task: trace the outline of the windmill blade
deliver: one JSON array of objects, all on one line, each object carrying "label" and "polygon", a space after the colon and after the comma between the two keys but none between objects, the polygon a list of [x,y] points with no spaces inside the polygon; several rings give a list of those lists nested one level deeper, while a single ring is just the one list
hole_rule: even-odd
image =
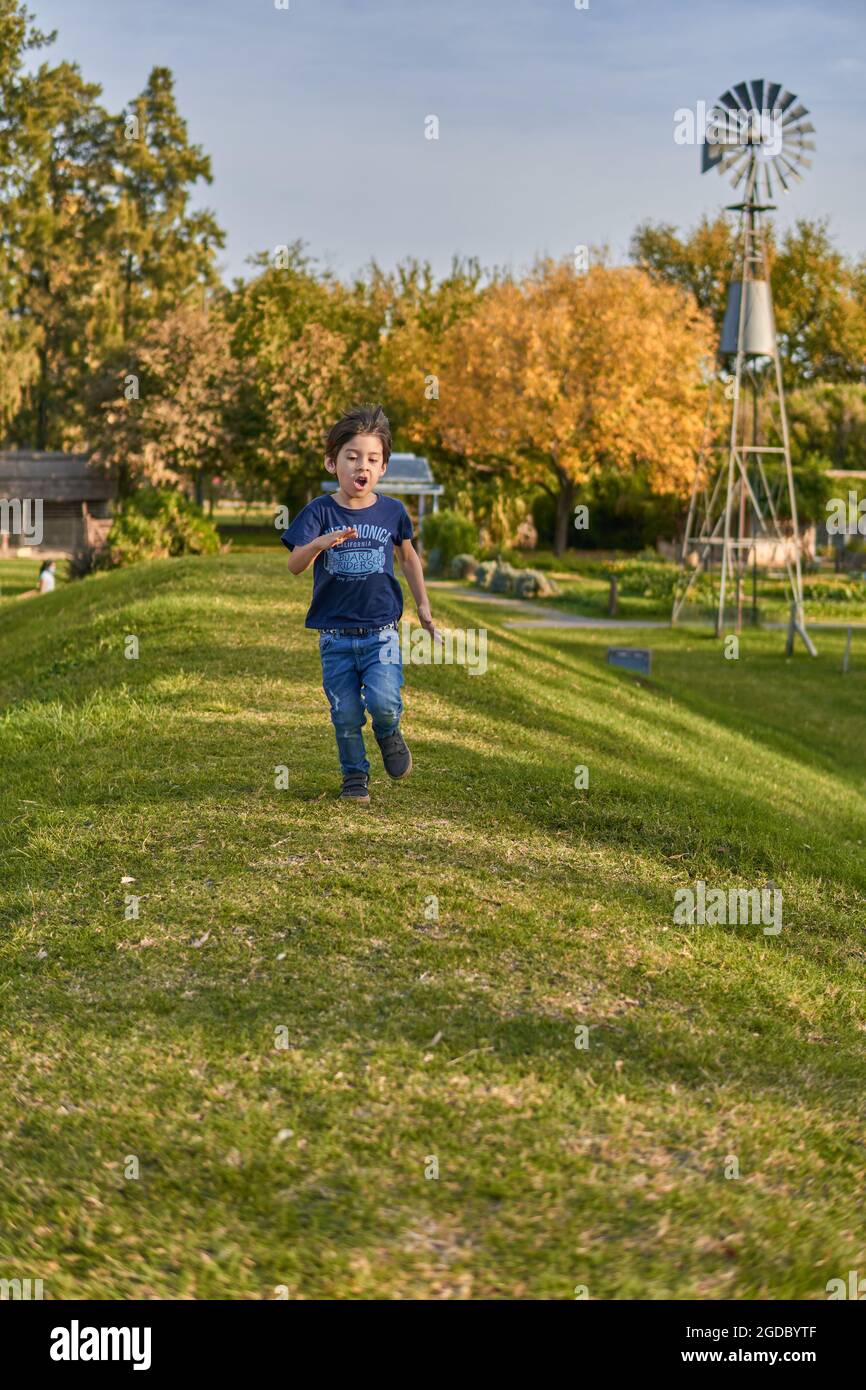
[{"label": "windmill blade", "polygon": [[806,122],[801,125],[796,126],[791,128],[790,131],[786,131],[786,134],[790,133],[794,134],[817,133],[815,127],[810,122]]},{"label": "windmill blade", "polygon": [[734,90],[737,94],[740,100],[741,109],[750,110],[752,106],[751,95],[747,83],[743,82],[735,85]]},{"label": "windmill blade", "polygon": [[760,112],[764,109],[764,79],[752,79],[750,84],[752,95],[752,109],[756,110]]},{"label": "windmill blade", "polygon": [[734,111],[739,110],[739,105],[728,89],[720,98],[719,101],[725,105],[730,110]]},{"label": "windmill blade", "polygon": [[780,155],[776,157],[781,164],[783,164],[788,173],[799,182],[802,182],[802,177],[795,166],[783,155]]},{"label": "windmill blade", "polygon": [[786,150],[791,149],[795,151],[800,151],[807,150],[815,152],[817,147],[813,141],[805,140],[798,140],[794,141],[785,141],[783,147]]},{"label": "windmill blade", "polygon": [[798,120],[809,113],[808,108],[799,103],[791,110],[786,112],[782,121],[782,125],[786,127]]},{"label": "windmill blade", "polygon": [[768,161],[764,167],[764,171],[766,187],[766,192],[768,200],[772,200],[774,194],[771,180],[770,167],[770,162]]},{"label": "windmill blade", "polygon": [[719,173],[724,174],[744,160],[748,162],[752,159],[752,152],[748,149],[741,148],[731,154],[729,154],[724,158]]},{"label": "windmill blade", "polygon": [[712,132],[713,138],[708,142],[717,147],[724,148],[742,144],[742,134],[739,121],[732,118],[732,114],[717,105],[710,112],[707,122],[707,136]]},{"label": "windmill blade", "polygon": [[787,111],[791,104],[797,100],[796,95],[785,90],[775,105],[779,108],[780,115]]},{"label": "windmill blade", "polygon": [[780,169],[778,163],[778,157],[774,157],[772,161],[774,170],[779,181],[782,187],[783,192],[787,194],[791,190]]},{"label": "windmill blade", "polygon": [[704,173],[721,164],[723,157],[721,149],[717,144],[710,144],[705,141],[701,147],[701,172]]},{"label": "windmill blade", "polygon": [[766,95],[766,106],[771,112],[775,107],[776,101],[781,90],[781,84],[777,83],[769,83]]}]

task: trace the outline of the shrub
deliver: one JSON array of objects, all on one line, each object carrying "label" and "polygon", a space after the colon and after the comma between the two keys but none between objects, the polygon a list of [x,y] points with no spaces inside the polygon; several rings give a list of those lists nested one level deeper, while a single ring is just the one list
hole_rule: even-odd
[{"label": "shrub", "polygon": [[514,593],[521,598],[541,598],[554,596],[560,592],[558,586],[541,571],[533,569],[518,571],[514,586]]},{"label": "shrub", "polygon": [[493,561],[484,561],[478,564],[475,575],[475,586],[485,589],[489,589],[493,573],[497,564]]},{"label": "shrub", "polygon": [[439,566],[446,569],[457,555],[468,552],[477,539],[476,527],[466,517],[455,511],[444,509],[424,517],[421,529],[421,535],[424,547],[428,552],[428,567],[432,568],[432,555],[434,551],[439,551]]},{"label": "shrub", "polygon": [[497,561],[494,566],[489,585],[491,592],[498,593],[513,593],[518,571],[508,562]]},{"label": "shrub", "polygon": [[866,595],[866,588],[861,580],[833,575],[805,579],[803,583],[804,600],[811,602],[824,603],[848,602],[862,600]]},{"label": "shrub", "polygon": [[211,554],[219,552],[220,544],[216,526],[184,493],[167,489],[142,489],[127,500],[121,513],[115,517],[98,562],[100,568],[114,568],[144,560],[191,554]]},{"label": "shrub", "polygon": [[550,597],[560,592],[557,586],[548,577],[538,570],[516,568],[509,563],[500,559],[496,561],[479,563],[475,572],[475,583],[477,587],[488,589],[493,593],[513,594],[521,598]]},{"label": "shrub", "polygon": [[452,559],[450,565],[450,573],[453,578],[464,579],[473,579],[477,571],[479,563],[472,554],[460,553]]},{"label": "shrub", "polygon": [[623,595],[639,596],[664,601],[671,601],[676,587],[679,569],[675,564],[643,557],[611,562],[606,568],[609,574],[617,576],[619,593]]}]

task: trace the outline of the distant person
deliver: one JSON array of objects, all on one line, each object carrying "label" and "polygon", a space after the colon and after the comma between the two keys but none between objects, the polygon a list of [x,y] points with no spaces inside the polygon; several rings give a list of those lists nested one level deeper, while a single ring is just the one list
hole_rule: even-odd
[{"label": "distant person", "polygon": [[56,561],[48,559],[42,562],[36,588],[25,591],[18,595],[19,599],[34,597],[54,591],[56,584]]},{"label": "distant person", "polygon": [[361,728],[369,714],[387,774],[396,780],[408,776],[413,763],[400,729],[402,672],[397,626],[403,611],[402,590],[392,571],[396,552],[415,601],[421,626],[433,637],[435,632],[420,561],[412,546],[412,523],[402,502],[376,493],[375,487],[385,473],[391,450],[390,426],[380,406],[365,406],[350,411],[331,428],[326,441],[325,468],[336,477],[338,489],[307,504],[280,538],[290,551],[288,569],[297,576],[313,564],[313,596],[305,627],[318,630],[324,689],[329,700],[343,779],[341,797],[369,804],[369,767]]},{"label": "distant person", "polygon": [[42,594],[54,591],[56,584],[56,564],[54,560],[46,560],[41,565],[38,581],[38,592]]}]

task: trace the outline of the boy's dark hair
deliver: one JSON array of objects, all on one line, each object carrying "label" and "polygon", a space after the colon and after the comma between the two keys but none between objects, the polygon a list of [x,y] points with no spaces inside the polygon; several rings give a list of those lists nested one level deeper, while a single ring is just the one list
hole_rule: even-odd
[{"label": "boy's dark hair", "polygon": [[335,461],[341,448],[357,434],[367,434],[374,435],[381,439],[384,465],[388,463],[392,449],[390,425],[381,404],[364,404],[352,408],[337,421],[328,432],[325,449],[326,456]]}]

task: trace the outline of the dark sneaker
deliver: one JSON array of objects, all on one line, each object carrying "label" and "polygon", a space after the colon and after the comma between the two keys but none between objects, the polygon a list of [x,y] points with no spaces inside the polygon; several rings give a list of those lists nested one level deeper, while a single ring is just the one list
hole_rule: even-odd
[{"label": "dark sneaker", "polygon": [[398,729],[394,733],[382,737],[376,736],[376,740],[380,748],[386,772],[393,779],[400,779],[405,777],[410,773],[412,766],[412,759],[411,754],[401,733]]},{"label": "dark sneaker", "polygon": [[362,804],[369,804],[370,800],[367,775],[361,772],[352,772],[344,774],[340,798],[350,800]]}]

